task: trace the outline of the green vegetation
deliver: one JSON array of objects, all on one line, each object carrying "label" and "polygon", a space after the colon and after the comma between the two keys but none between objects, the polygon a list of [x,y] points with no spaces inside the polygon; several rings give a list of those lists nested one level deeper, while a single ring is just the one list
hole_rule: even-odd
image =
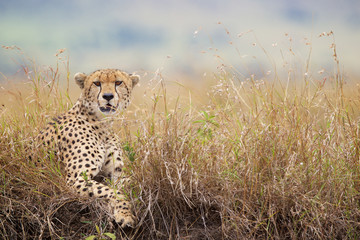
[{"label": "green vegetation", "polygon": [[230,67],[225,67],[218,73],[214,73],[215,84],[208,86],[205,94],[198,94],[196,89],[185,89],[195,95],[204,95],[198,102],[190,97],[171,95],[162,79],[147,92],[152,100],[145,96],[116,122],[117,132],[123,142],[123,149],[129,158],[124,169],[132,176],[130,183],[123,188],[134,205],[139,224],[133,229],[121,229],[106,217],[101,200],[95,199],[79,198],[66,186],[61,167],[54,153],[36,145],[32,141],[49,118],[68,109],[71,105],[67,92],[62,91],[58,84],[59,79],[54,70],[46,73],[42,71],[25,72],[32,83],[31,95],[25,96],[19,92],[12,92],[16,99],[16,107],[4,105],[0,113],[1,136],[0,141],[0,239],[114,239],[161,239],[360,239],[360,121],[360,87],[350,82],[346,83],[335,54],[335,73],[323,74],[321,79],[316,79],[309,70],[300,78],[292,78],[292,74],[285,80],[275,74],[271,78],[241,77]]}]

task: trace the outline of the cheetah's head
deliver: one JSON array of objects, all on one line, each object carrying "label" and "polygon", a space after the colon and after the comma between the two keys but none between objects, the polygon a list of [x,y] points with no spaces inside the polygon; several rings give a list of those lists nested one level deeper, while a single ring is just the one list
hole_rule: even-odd
[{"label": "cheetah's head", "polygon": [[114,114],[118,110],[124,109],[128,106],[132,89],[139,81],[139,76],[126,73],[117,69],[105,69],[101,70],[98,70],[86,76],[84,73],[77,73],[74,77],[76,82],[82,90],[82,95],[83,103],[88,110],[94,114],[101,116]]}]

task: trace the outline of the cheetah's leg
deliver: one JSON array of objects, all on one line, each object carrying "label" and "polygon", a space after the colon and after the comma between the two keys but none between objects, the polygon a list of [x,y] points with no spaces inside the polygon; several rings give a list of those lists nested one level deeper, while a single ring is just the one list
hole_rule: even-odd
[{"label": "cheetah's leg", "polygon": [[109,200],[110,207],[114,215],[115,221],[121,225],[121,227],[129,226],[133,226],[135,222],[134,217],[131,212],[130,204],[126,199],[125,201],[125,196],[118,191],[113,189],[103,184],[91,179],[88,179],[81,177],[73,181],[72,179],[73,186],[76,190],[79,195],[83,196],[87,196],[101,198]]},{"label": "cheetah's leg", "polygon": [[106,151],[106,156],[102,170],[103,175],[110,177],[114,184],[120,187],[126,182],[128,181],[128,178],[122,172],[124,165],[123,160],[122,162],[123,156],[122,151],[120,151],[117,147],[113,146],[110,146]]},{"label": "cheetah's leg", "polygon": [[98,164],[85,164],[77,165],[77,167],[72,167],[74,166],[68,164],[67,171],[67,183],[71,186],[76,190],[79,195],[83,196],[87,196],[101,198],[105,199],[109,201],[109,209],[114,215],[115,221],[121,225],[121,227],[129,226],[133,226],[135,224],[134,217],[131,212],[130,203],[126,200],[124,195],[117,190],[98,182],[93,179],[100,171],[101,167],[101,163],[99,161]]}]

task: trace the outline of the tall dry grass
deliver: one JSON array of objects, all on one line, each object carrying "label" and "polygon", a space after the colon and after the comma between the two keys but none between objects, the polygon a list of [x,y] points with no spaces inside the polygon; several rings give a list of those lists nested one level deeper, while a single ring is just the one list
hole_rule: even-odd
[{"label": "tall dry grass", "polygon": [[[197,89],[188,88],[182,89],[190,94],[180,96],[169,92],[168,82],[159,73],[152,79],[145,96],[134,100],[135,104],[116,121],[116,132],[121,136],[124,151],[129,157],[124,170],[133,177],[124,190],[134,205],[139,224],[132,230],[122,230],[111,222],[102,210],[100,200],[79,198],[66,187],[62,172],[55,154],[35,145],[32,140],[50,117],[66,110],[72,105],[66,91],[61,90],[56,68],[48,71],[24,71],[29,78],[32,94],[25,97],[21,93],[11,92],[16,98],[17,107],[5,106],[1,109],[1,121],[0,160],[2,168],[0,182],[0,235],[2,239],[81,239],[92,235],[101,238],[107,238],[106,233],[114,233],[118,239],[356,239],[360,237],[360,185],[359,181],[360,87],[346,79],[340,69],[335,46],[333,46],[335,73],[323,73],[322,79],[316,79],[307,66],[300,78],[295,79],[291,72],[285,79],[276,74],[259,78],[254,75],[243,77],[231,67],[224,65],[213,74],[212,85]],[[194,96],[203,96],[198,102]]]}]

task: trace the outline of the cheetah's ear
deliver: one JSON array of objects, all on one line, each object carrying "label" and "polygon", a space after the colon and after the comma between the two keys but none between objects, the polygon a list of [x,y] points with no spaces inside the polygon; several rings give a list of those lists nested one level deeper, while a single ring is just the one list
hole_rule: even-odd
[{"label": "cheetah's ear", "polygon": [[139,82],[140,76],[131,74],[129,74],[129,76],[132,81],[132,85],[133,87]]},{"label": "cheetah's ear", "polygon": [[79,85],[80,89],[83,89],[84,87],[84,83],[87,76],[83,73],[79,72],[80,73],[76,73],[74,76],[74,78],[77,84]]}]

